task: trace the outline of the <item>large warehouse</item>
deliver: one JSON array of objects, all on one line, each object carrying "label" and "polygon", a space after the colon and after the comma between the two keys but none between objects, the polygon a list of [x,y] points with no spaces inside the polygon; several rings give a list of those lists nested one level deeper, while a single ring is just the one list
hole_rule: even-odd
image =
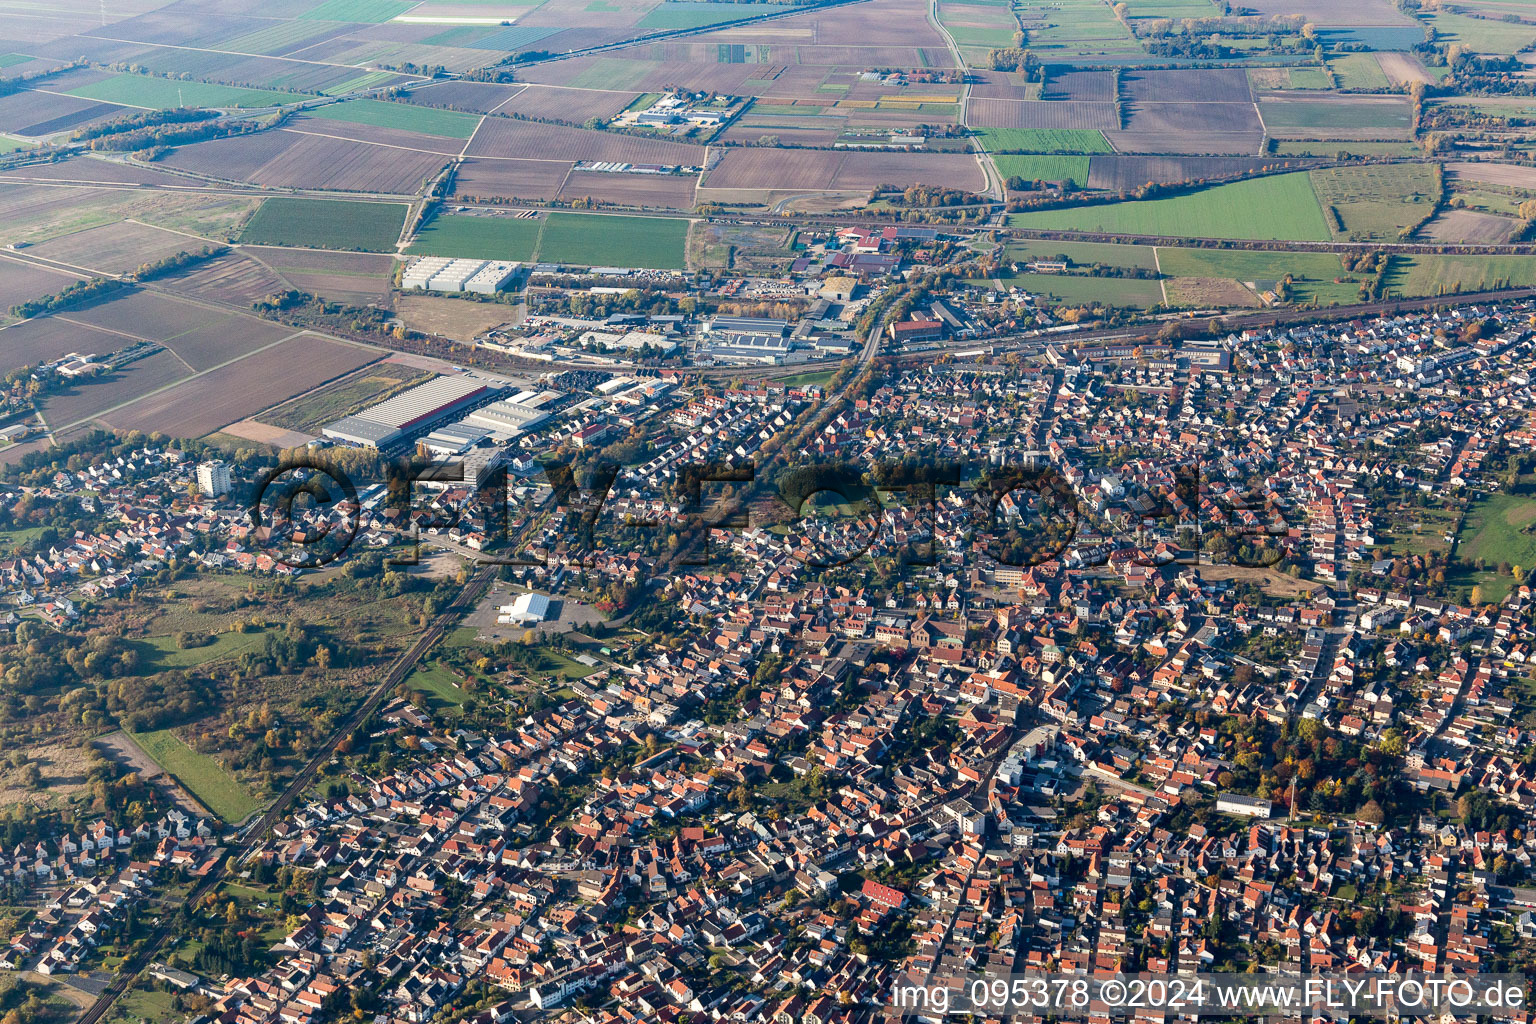
[{"label": "large warehouse", "polygon": [[501,388],[497,385],[474,377],[451,375],[437,377],[361,412],[338,420],[323,427],[323,435],[333,440],[368,447],[385,448],[397,443],[409,434],[423,431],[485,399]]}]

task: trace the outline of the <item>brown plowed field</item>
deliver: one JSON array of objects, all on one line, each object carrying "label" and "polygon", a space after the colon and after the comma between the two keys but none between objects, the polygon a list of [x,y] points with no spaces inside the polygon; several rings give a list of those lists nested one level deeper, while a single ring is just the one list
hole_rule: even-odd
[{"label": "brown plowed field", "polygon": [[573,165],[568,161],[478,159],[470,158],[461,164],[455,179],[455,194],[460,197],[538,199],[545,200],[555,198]]},{"label": "brown plowed field", "polygon": [[589,196],[598,197],[608,202],[634,206],[656,207],[674,209],[689,209],[693,207],[697,175],[680,175],[619,174],[600,172],[572,172],[559,194],[560,199],[569,199]]},{"label": "brown plowed field", "polygon": [[514,158],[537,158],[545,160],[585,160],[696,166],[702,164],[704,149],[699,146],[557,125],[502,118],[488,118],[475,134],[466,153],[471,156]]},{"label": "brown plowed field", "polygon": [[1061,101],[1027,101],[1000,99],[973,99],[967,107],[969,123],[973,126],[1016,129],[1067,129],[1112,130],[1120,128],[1115,103]]},{"label": "brown plowed field", "polygon": [[50,393],[39,404],[44,420],[53,428],[62,428],[92,418],[126,402],[130,402],[191,375],[191,371],[171,352],[162,350],[131,362],[112,373],[83,379],[64,390]]},{"label": "brown plowed field", "polygon": [[1128,71],[1123,77],[1121,89],[1126,99],[1140,103],[1165,103],[1188,104],[1247,102],[1251,99],[1246,73],[1240,69],[1189,69],[1171,70]]},{"label": "brown plowed field", "polygon": [[1088,187],[1119,191],[1132,189],[1149,182],[1170,183],[1191,180],[1215,178],[1249,172],[1274,162],[1255,158],[1221,157],[1096,155],[1091,158]]},{"label": "brown plowed field", "polygon": [[488,113],[526,87],[520,84],[510,85],[460,81],[449,81],[429,85],[413,90],[403,98],[407,102],[477,113]]},{"label": "brown plowed field", "polygon": [[1454,162],[1445,164],[1445,170],[1452,179],[1474,181],[1517,188],[1536,189],[1536,168],[1521,165],[1475,162]]},{"label": "brown plowed field", "polygon": [[167,164],[200,173],[267,186],[334,189],[405,195],[414,193],[446,164],[447,158],[440,154],[392,148],[343,139],[306,135],[282,130],[207,142],[178,149],[164,160]]},{"label": "brown plowed field", "polygon": [[456,157],[463,145],[463,140],[426,135],[404,130],[332,120],[301,117],[291,118],[285,125],[286,132],[314,137],[331,137],[406,150]]},{"label": "brown plowed field", "polygon": [[824,188],[828,189],[863,190],[882,184],[910,185],[915,184],[945,185],[978,191],[986,186],[976,160],[969,154],[887,153],[880,152],[743,149],[727,152],[721,162],[706,174],[705,187],[713,189],[759,189],[788,190]]},{"label": "brown plowed field", "polygon": [[131,271],[142,264],[154,262],[183,251],[195,251],[210,243],[178,233],[125,221],[66,234],[35,246],[29,251],[51,260],[100,272],[121,273]]},{"label": "brown plowed field", "polygon": [[1496,244],[1510,241],[1517,231],[1518,223],[1515,219],[1471,210],[1453,210],[1441,212],[1421,230],[1421,234],[1435,242],[1456,243],[1477,243]]},{"label": "brown plowed field", "polygon": [[507,102],[498,110],[499,114],[517,114],[538,118],[553,118],[576,123],[582,123],[593,117],[608,118],[625,109],[639,94],[630,92],[562,88],[541,86],[529,86]]},{"label": "brown plowed field", "polygon": [[159,282],[161,286],[186,294],[244,305],[248,305],[261,298],[285,289],[285,283],[259,262],[239,253],[230,253],[199,265],[190,271]]},{"label": "brown plowed field", "polygon": [[199,437],[375,359],[378,352],[309,335],[302,335],[122,408],[101,418],[114,428],[164,432],[172,436]]},{"label": "brown plowed field", "polygon": [[129,342],[120,336],[72,324],[52,318],[29,320],[0,330],[0,373],[58,358],[70,352],[103,354],[117,350]]}]

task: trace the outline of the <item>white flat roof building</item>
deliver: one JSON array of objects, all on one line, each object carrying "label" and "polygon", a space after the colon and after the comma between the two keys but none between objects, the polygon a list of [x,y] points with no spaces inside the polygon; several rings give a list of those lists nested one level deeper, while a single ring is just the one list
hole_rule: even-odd
[{"label": "white flat roof building", "polygon": [[500,606],[497,623],[518,625],[542,622],[549,612],[549,597],[534,593],[527,593],[518,596],[511,604]]},{"label": "white flat roof building", "polygon": [[514,262],[430,256],[421,258],[410,264],[402,274],[401,284],[404,289],[418,288],[446,292],[460,292],[465,291],[482,294],[493,294],[515,275],[519,264]]}]

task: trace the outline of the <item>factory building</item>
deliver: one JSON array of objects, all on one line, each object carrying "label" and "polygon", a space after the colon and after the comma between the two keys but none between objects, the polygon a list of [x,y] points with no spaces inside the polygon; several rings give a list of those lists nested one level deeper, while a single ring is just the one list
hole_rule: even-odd
[{"label": "factory building", "polygon": [[386,448],[406,438],[408,434],[424,431],[460,413],[498,391],[499,386],[474,377],[450,375],[435,378],[357,414],[345,417],[323,427],[323,435],[333,440],[367,447]]},{"label": "factory building", "polygon": [[514,399],[494,402],[474,412],[464,420],[465,425],[485,428],[494,434],[506,437],[515,436],[530,431],[549,419],[549,413],[519,402]]},{"label": "factory building", "polygon": [[422,257],[407,267],[402,276],[401,284],[404,289],[416,288],[444,292],[468,292],[493,295],[515,275],[519,264],[510,262],[440,257]]}]

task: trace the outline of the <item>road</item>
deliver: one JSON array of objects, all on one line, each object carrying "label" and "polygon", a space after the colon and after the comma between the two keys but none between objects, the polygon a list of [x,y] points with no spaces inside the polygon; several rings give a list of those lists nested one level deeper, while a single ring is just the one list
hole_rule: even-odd
[{"label": "road", "polygon": [[[366,722],[396,687],[406,679],[417,663],[478,599],[497,572],[496,566],[486,566],[474,575],[450,605],[433,622],[406,652],[396,658],[367,697],[340,725],[337,731],[312,757],[273,804],[256,821],[246,826],[220,862],[198,881],[184,901],[186,906],[193,907],[224,880],[231,868],[260,846],[267,834],[317,777],[322,767],[330,761],[340,741]],[[116,978],[80,1018],[78,1024],[96,1024],[103,1018],[148,963],[160,958],[161,951],[174,936],[173,921],[164,915],[161,924],[144,944],[118,968]]]}]

